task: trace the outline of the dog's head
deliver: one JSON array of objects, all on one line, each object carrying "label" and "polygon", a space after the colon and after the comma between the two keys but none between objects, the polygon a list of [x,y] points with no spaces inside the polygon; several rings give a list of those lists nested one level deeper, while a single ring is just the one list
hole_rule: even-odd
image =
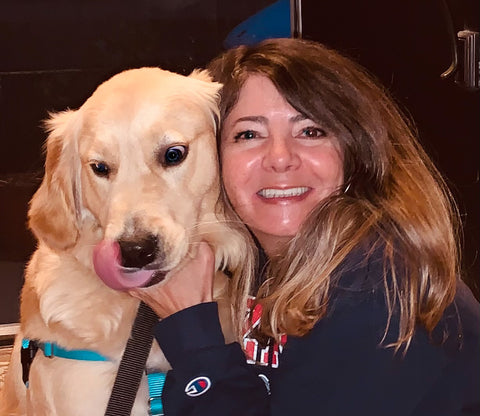
[{"label": "dog's head", "polygon": [[122,72],[101,85],[79,110],[55,114],[47,123],[50,134],[47,140],[45,174],[42,184],[32,199],[29,212],[29,226],[39,240],[56,250],[64,250],[75,246],[86,227],[95,228],[100,240],[118,242],[121,251],[123,266],[132,269],[144,268],[169,270],[176,266],[190,249],[191,245],[205,237],[205,224],[223,222],[215,208],[219,193],[218,165],[215,139],[219,84],[212,82],[204,72],[195,71],[188,77],[155,68],[142,68]]}]

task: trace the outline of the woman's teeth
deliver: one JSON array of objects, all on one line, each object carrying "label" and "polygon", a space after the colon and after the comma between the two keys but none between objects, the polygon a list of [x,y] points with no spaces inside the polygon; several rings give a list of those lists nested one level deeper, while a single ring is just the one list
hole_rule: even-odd
[{"label": "woman's teeth", "polygon": [[258,192],[258,196],[259,195],[265,198],[282,198],[298,196],[305,193],[310,189],[307,187],[293,187],[295,188],[281,189],[263,189]]}]

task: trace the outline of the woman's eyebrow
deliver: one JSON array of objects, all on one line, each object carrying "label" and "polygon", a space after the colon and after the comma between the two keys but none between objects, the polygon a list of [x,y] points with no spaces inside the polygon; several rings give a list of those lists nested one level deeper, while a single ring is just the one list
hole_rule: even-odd
[{"label": "woman's eyebrow", "polygon": [[243,116],[245,117],[240,117],[237,119],[236,119],[235,123],[237,123],[245,121],[256,122],[256,123],[267,124],[268,122],[267,118],[263,116]]},{"label": "woman's eyebrow", "polygon": [[[242,116],[244,117],[240,117],[234,122],[237,123],[247,121],[254,122],[262,124],[268,124],[268,120],[266,117],[262,116]],[[290,122],[293,123],[301,121],[309,119],[308,118],[308,117],[302,114],[297,114],[289,119]]]},{"label": "woman's eyebrow", "polygon": [[293,123],[309,119],[309,118],[302,114],[298,114],[295,116],[291,117],[289,121],[292,123]]}]

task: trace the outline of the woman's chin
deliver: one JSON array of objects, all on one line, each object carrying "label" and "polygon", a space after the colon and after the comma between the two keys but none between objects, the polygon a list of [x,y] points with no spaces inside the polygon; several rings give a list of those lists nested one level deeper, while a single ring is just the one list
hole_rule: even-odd
[{"label": "woman's chin", "polygon": [[257,229],[250,227],[251,230],[258,240],[260,244],[267,254],[270,256],[277,254],[287,244],[288,244],[298,231],[298,227],[294,227],[291,229],[277,229],[279,228],[273,229]]}]

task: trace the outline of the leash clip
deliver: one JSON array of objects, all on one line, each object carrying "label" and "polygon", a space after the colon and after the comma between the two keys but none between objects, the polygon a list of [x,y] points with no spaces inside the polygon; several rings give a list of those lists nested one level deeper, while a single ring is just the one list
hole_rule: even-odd
[{"label": "leash clip", "polygon": [[38,346],[36,342],[27,339],[23,339],[22,342],[21,354],[22,374],[22,380],[28,388],[29,374],[31,365],[36,354],[38,350]]}]

